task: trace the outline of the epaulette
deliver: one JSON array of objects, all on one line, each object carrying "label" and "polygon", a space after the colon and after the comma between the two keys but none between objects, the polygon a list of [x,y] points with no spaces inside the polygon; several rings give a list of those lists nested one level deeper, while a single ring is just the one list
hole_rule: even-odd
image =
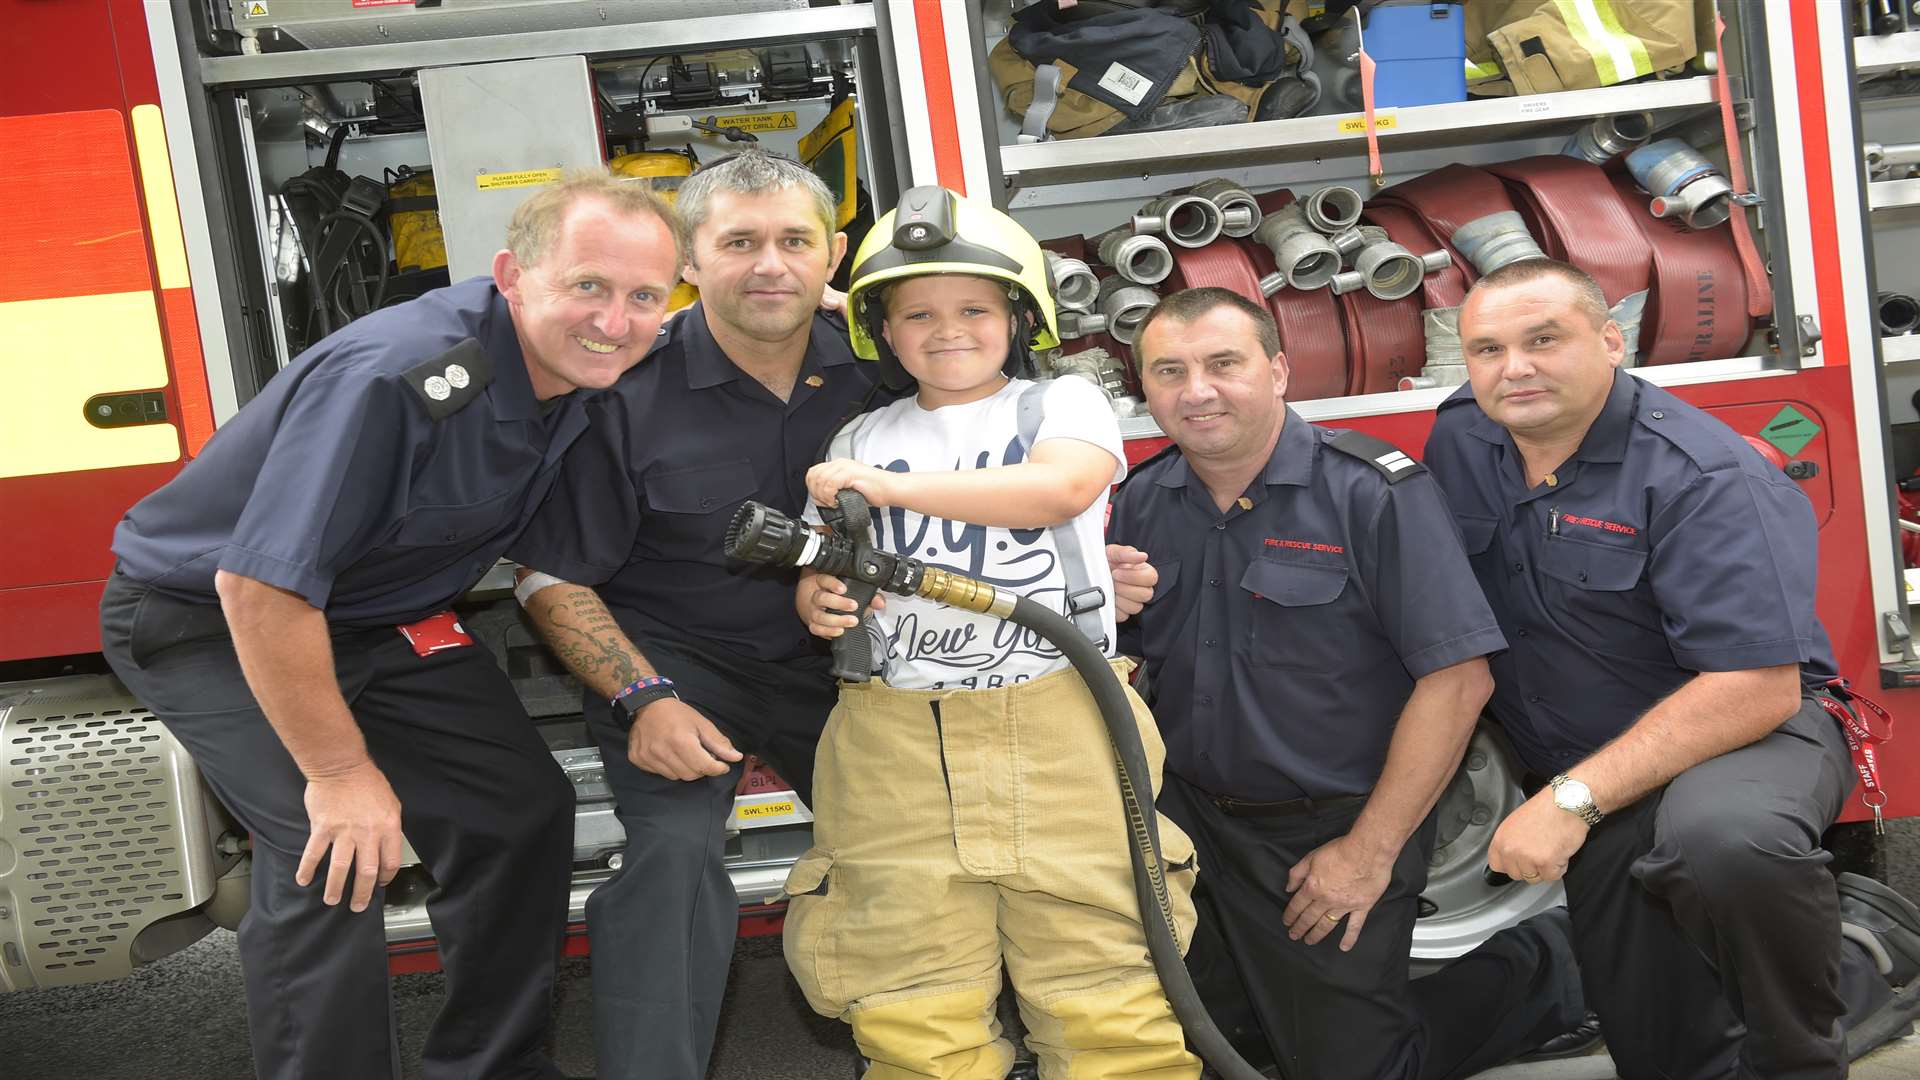
[{"label": "epaulette", "polygon": [[469,338],[446,352],[422,362],[404,372],[404,380],[420,396],[434,420],[443,419],[470,404],[491,382],[494,374],[491,362],[476,339]]},{"label": "epaulette", "polygon": [[1129,467],[1127,475],[1115,488],[1115,493],[1122,489],[1136,477],[1140,476],[1150,467],[1155,465],[1165,459],[1179,453],[1178,444],[1170,441],[1168,445],[1145,459]]},{"label": "epaulette", "polygon": [[1392,484],[1427,471],[1423,465],[1387,441],[1354,429],[1323,429],[1323,439],[1327,447],[1363,461],[1380,473]]},{"label": "epaulette", "polygon": [[1642,395],[1637,405],[1634,420],[1641,427],[1657,435],[1684,455],[1703,472],[1713,472],[1737,466],[1740,459],[1735,450],[1740,436],[1711,415],[1701,415],[1685,403],[1669,395],[1647,393],[1656,387],[1642,386]]}]

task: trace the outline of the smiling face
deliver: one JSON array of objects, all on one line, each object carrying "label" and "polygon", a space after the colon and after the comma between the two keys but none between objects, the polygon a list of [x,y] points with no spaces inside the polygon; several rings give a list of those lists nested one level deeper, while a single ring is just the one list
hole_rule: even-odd
[{"label": "smiling face", "polygon": [[1514,434],[1537,442],[1578,440],[1601,411],[1613,384],[1614,372],[1624,357],[1624,342],[1617,325],[1608,319],[1596,325],[1595,316],[1582,308],[1576,284],[1558,275],[1543,275],[1516,283],[1475,289],[1461,309],[1460,327],[1468,374],[1476,400],[1486,414]]},{"label": "smiling face", "polygon": [[714,191],[705,218],[695,231],[686,279],[699,287],[707,317],[751,339],[764,342],[785,341],[808,330],[826,286],[845,251],[845,234],[829,233],[812,193],[797,185],[750,194],[726,190]]},{"label": "smiling face", "polygon": [[917,384],[922,405],[960,404],[990,396],[1008,381],[1003,372],[1012,344],[1013,310],[1004,284],[979,276],[942,274],[908,278],[892,286],[886,297],[886,315],[882,335]]},{"label": "smiling face", "polygon": [[554,238],[533,264],[522,263],[508,250],[495,255],[494,278],[509,307],[536,397],[543,400],[579,389],[604,389],[642,358],[653,345],[675,280],[677,258],[673,235],[666,223],[652,213],[619,213],[600,198],[582,197],[569,207]]},{"label": "smiling face", "polygon": [[1152,320],[1136,345],[1143,390],[1152,418],[1189,458],[1226,465],[1266,459],[1284,419],[1288,367],[1283,353],[1266,354],[1254,321],[1243,312],[1225,305],[1212,308],[1187,323],[1165,316]]}]

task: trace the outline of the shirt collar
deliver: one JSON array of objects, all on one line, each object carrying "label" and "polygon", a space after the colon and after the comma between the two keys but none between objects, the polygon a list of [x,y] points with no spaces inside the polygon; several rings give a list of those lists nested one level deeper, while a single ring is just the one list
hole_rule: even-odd
[{"label": "shirt collar", "polygon": [[[686,365],[688,388],[694,390],[705,389],[735,381],[742,373],[717,342],[708,324],[703,303],[697,303],[677,314],[675,333],[682,337],[681,346]],[[807,348],[801,368],[802,372],[851,363],[855,361],[844,324],[823,313],[816,312],[810,328]]]},{"label": "shirt collar", "polygon": [[[1314,456],[1317,451],[1316,430],[1289,406],[1285,406],[1285,418],[1281,432],[1262,476],[1264,483],[1270,485],[1307,486],[1311,481]],[[1178,453],[1157,482],[1158,486],[1173,488],[1185,487],[1193,476],[1183,452]]]},{"label": "shirt collar", "polygon": [[1639,381],[1624,370],[1615,369],[1613,384],[1603,408],[1589,428],[1575,456],[1584,461],[1617,463],[1623,460],[1639,393]]},{"label": "shirt collar", "polygon": [[[1595,462],[1618,462],[1623,460],[1638,396],[1639,381],[1624,370],[1616,369],[1613,383],[1603,408],[1589,428],[1575,454],[1576,459]],[[1466,429],[1468,434],[1496,446],[1512,445],[1510,433],[1485,413],[1472,400],[1471,386],[1462,386],[1448,401],[1464,398],[1473,408],[1472,418]]]},{"label": "shirt collar", "polygon": [[488,388],[495,418],[500,421],[520,421],[537,419],[542,415],[541,402],[535,397],[527,367],[527,360],[522,350],[507,300],[492,283],[488,281],[486,317],[478,339],[494,367],[494,378]]}]

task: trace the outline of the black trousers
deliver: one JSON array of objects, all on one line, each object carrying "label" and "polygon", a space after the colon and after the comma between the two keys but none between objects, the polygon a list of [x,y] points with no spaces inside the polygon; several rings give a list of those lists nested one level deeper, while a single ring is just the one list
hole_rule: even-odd
[{"label": "black trousers", "polygon": [[1693,767],[1656,792],[1602,821],[1572,860],[1566,882],[1578,957],[1588,1000],[1599,1017],[1622,1080],[1744,1077],[1833,1078],[1847,1075],[1846,1031],[1889,998],[1891,990],[1862,949],[1839,938],[1837,895],[1820,841],[1855,782],[1849,756],[1837,724],[1810,699],[1781,728],[1756,743]]},{"label": "black trousers", "polygon": [[[627,758],[627,736],[607,702],[589,697],[583,708],[601,753],[628,843],[621,869],[588,898],[587,919],[593,952],[594,1024],[599,1076],[605,1080],[699,1080],[706,1075],[739,919],[739,902],[724,864],[725,824],[743,768],[737,765],[725,775],[689,781],[672,780],[640,769]],[[778,663],[757,660],[673,630],[634,612],[615,609],[617,621],[660,672],[673,680],[682,699],[707,716],[741,751],[763,757],[809,801],[815,748],[837,693],[825,656]]]},{"label": "black trousers", "polygon": [[[542,1047],[565,921],[571,862],[572,791],[487,649],[466,646],[422,659],[393,628],[337,632],[332,642],[339,685],[377,763],[402,803],[402,829],[438,884],[427,904],[447,977],[447,1001],[426,1037],[421,1075],[432,1080],[559,1077]],[[364,913],[322,903],[322,877],[303,889],[293,879],[310,830],[304,804],[305,780],[247,688],[219,607],[179,601],[114,573],[102,598],[104,654],[123,682],[189,750],[210,786],[252,836],[251,905],[238,934],[256,1073],[269,1080],[400,1077],[389,992],[381,889]]]},{"label": "black trousers", "polygon": [[1289,869],[1313,849],[1348,832],[1362,808],[1358,800],[1281,817],[1235,817],[1222,812],[1208,795],[1169,772],[1157,806],[1193,838],[1202,867],[1195,899],[1201,920],[1186,961],[1204,1002],[1223,1031],[1254,1064],[1278,1061],[1288,1077],[1345,1077],[1351,1080],[1434,1080],[1467,1076],[1508,1060],[1577,1025],[1584,1011],[1566,916],[1558,907],[1502,932],[1433,975],[1410,981],[1408,969],[1412,934],[1434,838],[1431,819],[1406,844],[1352,952],[1337,949],[1343,927],[1314,946],[1289,939],[1283,918]]}]

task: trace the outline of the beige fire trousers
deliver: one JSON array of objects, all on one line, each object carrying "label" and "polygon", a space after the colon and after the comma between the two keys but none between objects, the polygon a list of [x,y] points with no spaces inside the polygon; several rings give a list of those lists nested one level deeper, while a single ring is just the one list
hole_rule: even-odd
[{"label": "beige fire trousers", "polygon": [[[1200,1073],[1151,965],[1132,884],[1128,841],[1111,745],[1091,694],[1077,673],[1069,670],[990,690],[899,691],[880,683],[844,684],[816,754],[814,847],[790,871],[784,953],[813,1008],[849,1022],[861,1051],[872,1063],[866,1080],[1002,1080],[1014,1057],[994,1014],[1004,960],[1041,1074],[1049,1080],[1192,1080]],[[1179,827],[1161,817],[1159,832],[1183,950],[1193,929],[1194,847]],[[1148,709],[1128,690],[1157,790],[1164,749]]]}]

